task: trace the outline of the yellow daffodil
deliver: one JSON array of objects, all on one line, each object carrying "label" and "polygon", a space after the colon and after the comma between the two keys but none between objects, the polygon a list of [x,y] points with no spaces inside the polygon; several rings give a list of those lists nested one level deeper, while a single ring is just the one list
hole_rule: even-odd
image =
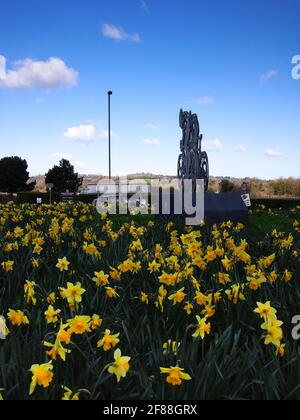
[{"label": "yellow daffodil", "polygon": [[34,305],[36,305],[37,299],[36,301],[35,292],[36,283],[33,281],[26,280],[25,283],[24,288],[25,298],[27,302],[27,303],[31,303]]},{"label": "yellow daffodil", "polygon": [[226,255],[224,259],[221,260],[223,266],[227,272],[232,270],[233,264],[232,260],[229,259],[227,255]]},{"label": "yellow daffodil", "polygon": [[281,327],[283,324],[283,322],[276,319],[270,319],[272,320],[267,320],[261,327],[264,331],[265,329],[267,333],[265,337],[265,343],[266,345],[273,344],[276,348],[280,347],[281,343],[280,343],[283,337],[283,331]]},{"label": "yellow daffodil", "polygon": [[132,271],[134,268],[134,262],[130,259],[128,259],[123,262],[123,263],[119,265],[118,270],[121,272],[126,273]]},{"label": "yellow daffodil", "polygon": [[15,238],[19,238],[23,235],[24,231],[21,227],[17,226],[14,230],[14,234]]},{"label": "yellow daffodil", "polygon": [[115,334],[111,334],[111,331],[108,329],[106,329],[104,333],[104,334],[103,338],[98,341],[97,346],[98,348],[103,347],[104,351],[108,351],[115,347],[120,341],[118,337],[120,336],[120,333]]},{"label": "yellow daffodil", "polygon": [[12,261],[5,261],[7,262],[2,262],[1,265],[4,271],[8,272],[13,271],[14,262]]},{"label": "yellow daffodil", "polygon": [[109,274],[112,280],[115,281],[120,281],[121,279],[121,275],[119,271],[117,269],[110,267],[110,271]]},{"label": "yellow daffodil", "polygon": [[249,286],[250,289],[255,291],[259,289],[260,288],[262,284],[266,283],[266,279],[264,275],[254,274],[252,277],[248,276],[247,275],[247,279]]},{"label": "yellow daffodil", "polygon": [[136,241],[133,241],[130,246],[130,250],[134,252],[141,251],[143,250],[143,247],[141,242],[140,239]]},{"label": "yellow daffodil", "polygon": [[161,286],[160,287],[158,292],[160,297],[165,298],[167,295],[167,291],[164,287],[163,285]]},{"label": "yellow daffodil", "polygon": [[202,310],[201,314],[208,318],[210,318],[214,316],[215,312],[215,307],[210,305],[207,305],[204,310]]},{"label": "yellow daffodil", "polygon": [[40,265],[40,260],[36,258],[32,258],[31,261],[33,269],[34,268],[38,268]]},{"label": "yellow daffodil", "polygon": [[104,273],[104,271],[99,271],[101,272],[95,272],[94,275],[93,280],[96,284],[98,286],[107,286],[109,283],[109,276]]},{"label": "yellow daffodil", "polygon": [[200,282],[194,277],[192,277],[191,281],[192,285],[197,292],[201,291],[200,290]]},{"label": "yellow daffodil", "polygon": [[271,266],[274,262],[276,257],[275,253],[269,256],[264,259],[264,264],[265,268],[267,268]]},{"label": "yellow daffodil", "polygon": [[280,356],[282,359],[285,355],[285,349],[286,345],[285,344],[281,344],[278,348],[277,346],[276,353],[276,355]]},{"label": "yellow daffodil", "polygon": [[182,384],[183,381],[188,381],[192,379],[190,375],[186,373],[184,373],[184,369],[183,369],[178,366],[174,366],[176,367],[165,368],[161,367],[160,370],[162,374],[167,374],[166,382],[174,386],[178,386]]},{"label": "yellow daffodil", "polygon": [[91,325],[90,326],[93,331],[99,328],[102,324],[103,320],[101,319],[99,315],[95,314],[92,317],[91,321]]},{"label": "yellow daffodil", "polygon": [[12,324],[12,325],[16,326],[27,325],[29,324],[29,321],[26,315],[20,310],[14,311],[16,310],[9,309],[9,311],[7,315],[8,318]]},{"label": "yellow daffodil", "polygon": [[170,339],[165,343],[163,345],[163,354],[166,354],[171,351],[173,354],[177,355],[178,350],[181,344],[180,342],[173,341]]},{"label": "yellow daffodil", "polygon": [[117,381],[120,382],[121,378],[125,378],[127,373],[128,373],[130,367],[129,363],[131,359],[130,357],[126,356],[122,356],[120,349],[116,349],[114,353],[114,358],[115,360],[108,369],[108,373],[116,375]]},{"label": "yellow daffodil", "polygon": [[[62,343],[69,344],[71,343],[71,337],[72,333],[70,331],[69,324],[62,324],[61,323],[60,328],[57,334],[57,340]],[[68,330],[65,329],[68,328]]]},{"label": "yellow daffodil", "polygon": [[178,274],[176,273],[172,273],[174,274],[163,272],[161,276],[159,278],[159,282],[168,286],[174,286],[176,282]]},{"label": "yellow daffodil", "polygon": [[51,349],[45,353],[53,360],[56,361],[58,356],[64,361],[66,361],[66,355],[72,351],[69,350],[64,348],[62,344],[62,342],[57,339],[54,344],[45,341],[44,344],[45,348],[46,347]]},{"label": "yellow daffodil", "polygon": [[229,301],[233,302],[236,305],[240,299],[240,301],[245,301],[246,299],[245,295],[243,293],[244,286],[242,285],[233,285],[231,288],[231,289],[226,290],[225,293],[227,296]]},{"label": "yellow daffodil", "polygon": [[205,261],[202,257],[194,257],[192,261],[194,265],[200,269],[200,270],[205,271],[207,267],[207,263]]},{"label": "yellow daffodil", "polygon": [[85,333],[86,332],[91,332],[90,326],[91,318],[90,316],[75,316],[75,318],[67,320],[69,327],[70,325],[70,330],[69,330],[71,334],[81,335]]},{"label": "yellow daffodil", "polygon": [[31,381],[29,395],[32,395],[37,385],[41,386],[44,388],[48,388],[53,379],[54,374],[52,372],[53,368],[52,361],[48,362],[50,363],[41,364],[41,365],[36,364],[31,367],[30,371],[32,374],[32,379]]},{"label": "yellow daffodil", "polygon": [[269,301],[265,303],[257,302],[257,308],[253,311],[256,313],[262,318],[266,321],[276,319],[276,313],[277,313],[276,309],[272,307],[270,301]]},{"label": "yellow daffodil", "polygon": [[60,271],[61,272],[66,271],[70,270],[69,269],[70,262],[66,259],[68,258],[65,257],[61,259],[58,259],[58,262],[56,266]]},{"label": "yellow daffodil", "polygon": [[89,255],[99,256],[100,254],[96,246],[92,243],[93,244],[89,244],[86,242],[84,242],[83,246],[83,250]]},{"label": "yellow daffodil", "polygon": [[185,312],[189,315],[191,315],[192,312],[194,307],[193,308],[193,304],[188,301],[187,303],[186,301],[184,308]]},{"label": "yellow daffodil", "polygon": [[255,264],[251,265],[247,265],[245,268],[246,272],[248,276],[251,276],[256,272],[257,268]]},{"label": "yellow daffodil", "polygon": [[116,290],[116,288],[109,287],[105,287],[106,291],[105,293],[110,299],[115,298],[116,298],[120,297]]},{"label": "yellow daffodil", "polygon": [[55,310],[53,306],[51,304],[46,311],[44,313],[46,320],[48,324],[54,323],[54,324],[58,322],[58,315],[60,314],[61,310]]},{"label": "yellow daffodil", "polygon": [[47,298],[47,302],[49,305],[53,305],[56,301],[56,296],[54,292],[52,292]]},{"label": "yellow daffodil", "polygon": [[184,293],[185,288],[183,287],[174,293],[170,295],[168,299],[172,301],[173,301],[173,305],[177,305],[175,304],[180,303],[185,299],[186,296],[186,293]]},{"label": "yellow daffodil", "polygon": [[67,284],[67,288],[62,288],[60,289],[60,293],[63,299],[66,299],[70,305],[74,306],[73,305],[81,303],[82,299],[82,295],[85,293],[85,289],[81,288],[81,283],[71,284],[73,283],[68,282]]},{"label": "yellow daffodil", "polygon": [[63,394],[62,400],[73,400],[77,401],[79,400],[80,392],[74,392],[70,389],[66,387],[62,387],[64,391],[64,396]]},{"label": "yellow daffodil", "polygon": [[198,305],[203,306],[205,305],[207,300],[207,296],[202,293],[199,291],[197,291],[195,296],[194,299]]},{"label": "yellow daffodil", "polygon": [[218,276],[218,280],[220,284],[224,285],[230,282],[231,280],[229,274],[223,273],[219,273]]},{"label": "yellow daffodil", "polygon": [[278,278],[278,273],[277,275],[276,271],[273,270],[268,276],[268,279],[271,284],[275,283],[276,282]]},{"label": "yellow daffodil", "polygon": [[148,263],[148,272],[149,270],[151,274],[152,273],[159,271],[159,270],[161,266],[161,264],[155,261],[155,260],[153,261]]},{"label": "yellow daffodil", "polygon": [[149,297],[146,293],[142,292],[141,291],[140,300],[142,303],[146,303],[148,306],[149,302]]},{"label": "yellow daffodil", "polygon": [[290,282],[293,277],[292,273],[287,270],[285,270],[284,275],[284,280],[286,283]]},{"label": "yellow daffodil", "polygon": [[207,323],[207,317],[205,317],[201,319],[201,317],[197,315],[196,318],[198,322],[195,333],[193,335],[194,338],[196,338],[200,336],[202,340],[205,338],[205,335],[209,335],[211,331],[211,323]]}]

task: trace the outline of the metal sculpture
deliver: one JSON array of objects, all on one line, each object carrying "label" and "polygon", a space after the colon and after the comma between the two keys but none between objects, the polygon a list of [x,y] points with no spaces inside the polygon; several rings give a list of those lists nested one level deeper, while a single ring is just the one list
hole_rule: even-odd
[{"label": "metal sculpture", "polygon": [[182,130],[183,134],[182,140],[180,142],[180,148],[181,152],[178,159],[178,176],[181,180],[188,179],[192,180],[196,189],[196,180],[200,179],[204,179],[204,188],[206,192],[208,190],[209,174],[209,164],[207,152],[201,150],[201,146],[203,135],[200,135],[200,130],[198,116],[190,111],[191,112],[180,110],[179,120],[179,124]]}]

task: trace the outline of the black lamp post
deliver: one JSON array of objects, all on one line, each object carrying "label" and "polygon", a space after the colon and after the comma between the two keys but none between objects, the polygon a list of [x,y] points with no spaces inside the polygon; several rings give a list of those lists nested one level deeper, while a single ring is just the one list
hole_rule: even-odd
[{"label": "black lamp post", "polygon": [[113,93],[112,91],[108,91],[108,134],[109,152],[109,178],[110,180],[112,175],[111,172],[111,96]]}]

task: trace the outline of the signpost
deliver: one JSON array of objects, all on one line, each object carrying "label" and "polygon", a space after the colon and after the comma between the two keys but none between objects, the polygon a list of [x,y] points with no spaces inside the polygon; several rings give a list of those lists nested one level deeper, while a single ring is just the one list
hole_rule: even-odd
[{"label": "signpost", "polygon": [[62,202],[66,203],[70,202],[73,202],[74,200],[74,198],[75,194],[67,190],[66,192],[62,193],[61,192],[61,196]]},{"label": "signpost", "polygon": [[48,188],[49,194],[49,202],[51,206],[52,203],[52,189],[54,188],[54,184],[50,183],[46,184],[46,186],[47,190]]},{"label": "signpost", "polygon": [[247,207],[251,207],[251,200],[249,190],[248,184],[245,182],[244,182],[241,187],[241,196],[246,206]]}]

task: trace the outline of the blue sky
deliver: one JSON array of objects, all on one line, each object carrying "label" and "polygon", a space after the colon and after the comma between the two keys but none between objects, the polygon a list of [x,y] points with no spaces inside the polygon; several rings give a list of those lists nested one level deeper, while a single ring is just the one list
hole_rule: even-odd
[{"label": "blue sky", "polygon": [[113,175],[137,172],[150,172],[175,175],[181,134],[178,124],[179,108],[190,109],[198,114],[213,175],[242,177],[255,176],[269,179],[278,177],[299,176],[300,134],[300,80],[292,78],[292,58],[300,53],[299,29],[300,5],[299,0],[209,0],[11,0],[0,5],[0,55],[6,58],[6,79],[0,81],[0,156],[19,155],[27,159],[31,175],[44,173],[63,156],[70,158],[80,173],[96,173],[107,174],[107,91],[112,89]]}]

